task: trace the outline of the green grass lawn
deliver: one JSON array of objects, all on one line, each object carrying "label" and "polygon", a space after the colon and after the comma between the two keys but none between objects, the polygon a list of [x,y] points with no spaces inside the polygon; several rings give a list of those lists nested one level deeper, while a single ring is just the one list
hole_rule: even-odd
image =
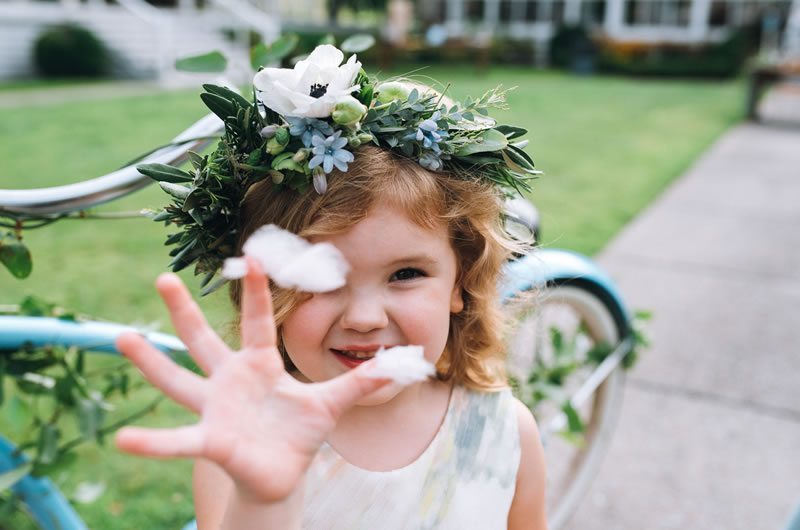
[{"label": "green grass lawn", "polygon": [[[497,84],[519,87],[509,95],[510,111],[495,113],[500,121],[529,128],[530,144],[527,149],[545,175],[536,182],[532,197],[542,212],[545,245],[567,247],[592,255],[693,162],[724,131],[741,117],[744,84],[737,82],[646,81],[603,77],[573,77],[555,73],[503,67],[479,76],[469,67],[428,68],[424,74],[454,85],[449,94],[457,98],[478,93]],[[0,187],[22,188],[68,183],[106,173],[149,148],[167,141],[204,112],[197,90],[90,102],[77,102],[27,108],[0,108]],[[82,312],[117,321],[147,323],[160,320],[167,331],[171,328],[152,286],[155,276],[165,269],[168,259],[163,242],[167,229],[146,219],[111,221],[69,221],[24,234],[34,256],[34,272],[26,281],[18,281],[0,269],[0,304],[17,302],[26,294],[36,294]],[[143,462],[113,452],[86,449],[79,469],[64,485],[69,494],[81,480],[105,480],[109,488],[96,503],[78,506],[90,528],[139,529],[178,529],[191,513],[190,475],[188,463]],[[163,205],[166,201],[158,188],[150,187],[102,210],[135,210]],[[217,293],[200,302],[214,325],[221,328],[231,319],[225,293]],[[189,420],[187,414],[167,405],[143,423],[173,424]],[[153,394],[141,391],[136,400],[145,401]],[[189,272],[182,275],[190,284],[196,285]],[[0,431],[7,432],[1,419]]]}]

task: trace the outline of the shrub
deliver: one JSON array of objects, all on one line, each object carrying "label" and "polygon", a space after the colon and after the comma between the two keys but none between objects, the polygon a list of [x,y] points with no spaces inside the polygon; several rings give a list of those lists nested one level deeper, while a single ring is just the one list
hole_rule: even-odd
[{"label": "shrub", "polygon": [[557,68],[563,68],[582,73],[587,73],[594,70],[598,49],[588,32],[583,26],[574,26],[566,25],[559,28],[552,38],[549,46],[550,64]]},{"label": "shrub", "polygon": [[753,27],[747,26],[734,31],[724,42],[713,44],[694,46],[677,44],[621,43],[610,41],[602,41],[599,60],[600,68],[605,71],[626,74],[648,76],[721,77],[730,77],[738,74],[757,44]]},{"label": "shrub", "polygon": [[92,33],[86,29],[73,24],[62,24],[45,29],[36,40],[34,46],[34,57],[37,70],[46,77],[94,77],[101,76],[107,73],[109,65],[109,54],[103,43]]}]

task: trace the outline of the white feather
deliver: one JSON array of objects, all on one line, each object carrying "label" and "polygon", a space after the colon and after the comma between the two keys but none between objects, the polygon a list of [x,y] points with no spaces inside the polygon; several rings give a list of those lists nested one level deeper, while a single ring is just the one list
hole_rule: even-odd
[{"label": "white feather", "polygon": [[329,243],[312,244],[296,235],[273,225],[267,225],[256,230],[243,246],[244,253],[257,259],[266,273],[281,287],[292,288],[308,292],[325,292],[337,289],[345,285],[349,265],[339,250],[333,245]]},{"label": "white feather", "polygon": [[424,358],[424,350],[422,346],[413,346],[398,346],[391,348],[378,350],[374,364],[367,375],[372,378],[389,378],[402,385],[407,385],[424,380],[435,374],[435,367]]}]

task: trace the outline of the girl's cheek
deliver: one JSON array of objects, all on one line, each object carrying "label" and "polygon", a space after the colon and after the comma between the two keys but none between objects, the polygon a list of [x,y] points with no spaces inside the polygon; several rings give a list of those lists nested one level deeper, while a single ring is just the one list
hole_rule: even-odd
[{"label": "girl's cheek", "polygon": [[332,315],[330,304],[327,304],[315,297],[308,300],[300,304],[287,318],[283,325],[283,331],[285,335],[289,335],[286,340],[297,339],[305,342],[309,339],[316,339],[320,335],[324,335],[330,326]]}]

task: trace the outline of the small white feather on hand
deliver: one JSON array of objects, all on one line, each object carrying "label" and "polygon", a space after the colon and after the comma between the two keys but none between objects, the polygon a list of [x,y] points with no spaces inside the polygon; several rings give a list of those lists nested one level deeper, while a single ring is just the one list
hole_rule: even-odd
[{"label": "small white feather on hand", "polygon": [[368,377],[375,378],[389,378],[402,385],[407,385],[424,380],[435,374],[435,367],[424,358],[424,350],[422,346],[415,346],[398,346],[387,349],[382,348],[378,350],[374,364],[368,372]]},{"label": "small white feather on hand", "polygon": [[247,270],[247,261],[243,258],[235,257],[225,259],[221,273],[224,278],[229,279],[239,279],[245,277]]},{"label": "small white feather on hand", "polygon": [[[329,292],[345,285],[347,273],[350,267],[343,255],[335,246],[329,243],[312,244],[297,235],[273,225],[267,225],[258,229],[248,238],[243,247],[244,254],[257,259],[264,270],[278,286],[285,288],[294,288],[307,292]],[[241,273],[239,262],[242,258],[230,258],[225,261],[222,274],[230,280],[242,277],[236,275]]]}]

